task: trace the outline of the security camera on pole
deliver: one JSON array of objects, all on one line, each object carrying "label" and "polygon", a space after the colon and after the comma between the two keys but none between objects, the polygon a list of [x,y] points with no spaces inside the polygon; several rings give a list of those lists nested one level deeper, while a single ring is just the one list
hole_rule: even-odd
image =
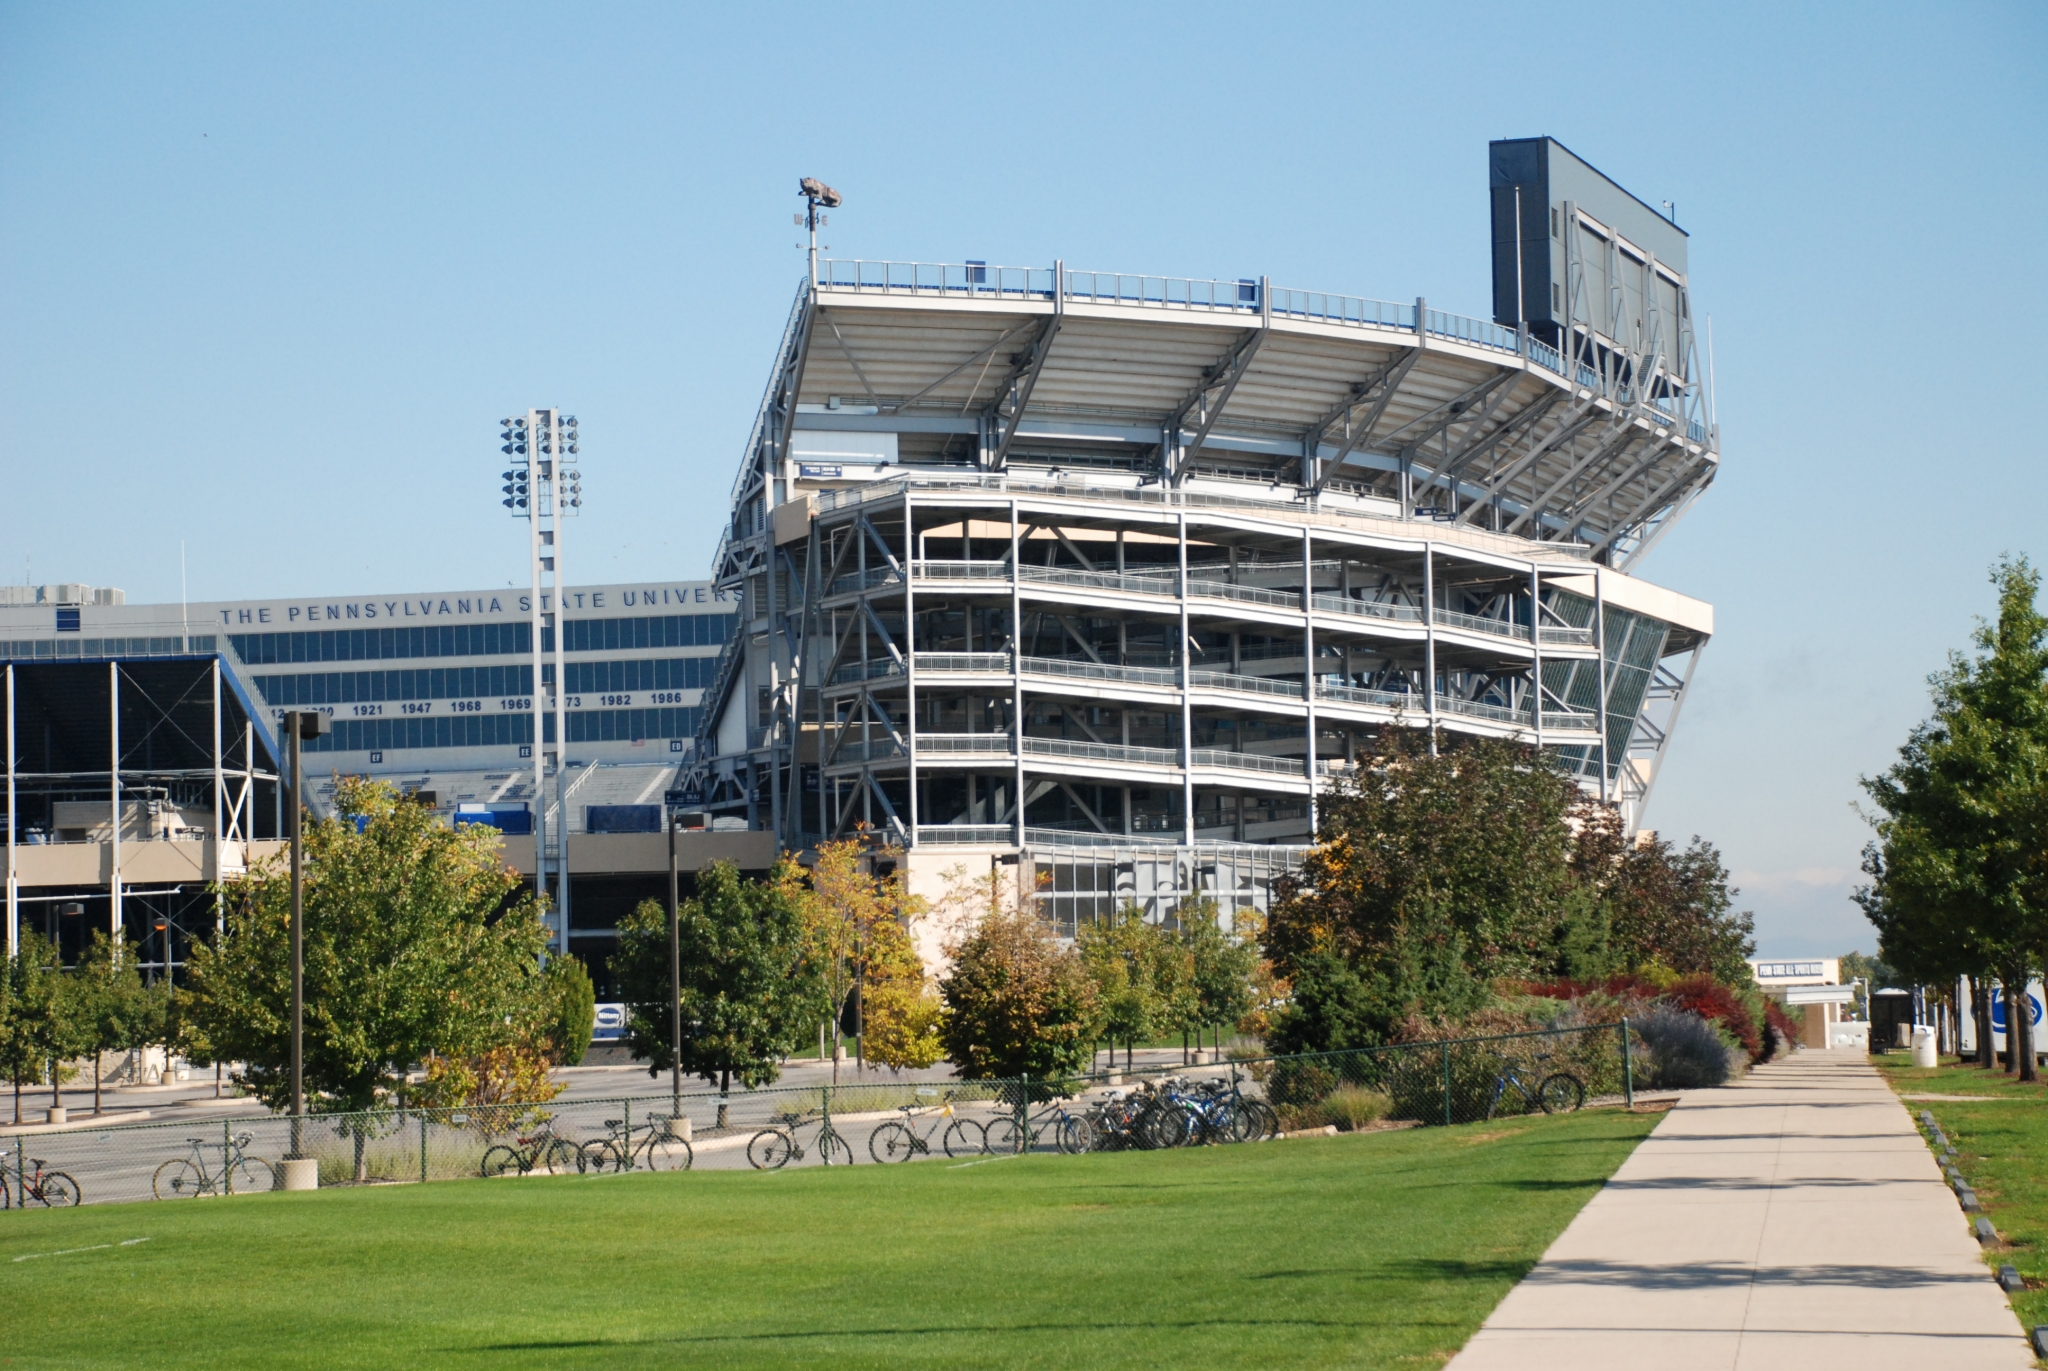
[{"label": "security camera on pole", "polygon": [[[566,738],[563,690],[566,619],[563,596],[566,585],[562,564],[563,522],[581,509],[577,420],[554,409],[537,409],[501,421],[501,452],[511,461],[503,474],[503,505],[529,525],[532,674],[532,757],[534,768],[535,891],[546,900],[550,852],[546,783],[549,755],[553,755],[556,795],[553,852],[556,895],[549,919],[555,951],[568,952],[569,903]],[[552,743],[547,739],[545,719],[551,702],[555,725]],[[554,656],[552,680],[546,667],[550,639]]]}]

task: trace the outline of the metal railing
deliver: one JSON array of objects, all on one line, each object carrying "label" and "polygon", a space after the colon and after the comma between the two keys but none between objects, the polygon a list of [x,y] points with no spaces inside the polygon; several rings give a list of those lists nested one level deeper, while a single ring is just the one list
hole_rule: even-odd
[{"label": "metal railing", "polygon": [[1437,626],[1526,642],[1530,641],[1530,628],[1525,624],[1484,617],[1442,608],[1432,608],[1431,620]]},{"label": "metal railing", "polygon": [[901,743],[884,735],[880,737],[860,738],[845,738],[830,746],[823,765],[830,766],[893,759],[907,755],[905,748]]},{"label": "metal railing", "polygon": [[921,844],[948,845],[966,845],[1009,844],[1016,834],[1011,825],[963,825],[941,824],[937,825],[919,825],[916,831],[917,841]]},{"label": "metal railing", "polygon": [[1316,698],[1333,702],[1363,705],[1407,712],[1419,715],[1426,712],[1425,697],[1419,693],[1407,693],[1318,682],[1316,689]]},{"label": "metal railing", "polygon": [[1104,761],[1124,764],[1179,769],[1180,757],[1178,750],[1064,739],[1026,736],[1023,741],[1025,755],[1055,759]]},{"label": "metal railing", "polygon": [[949,581],[965,580],[974,581],[993,580],[1007,582],[1009,578],[1009,564],[1007,559],[995,560],[921,560],[910,563],[911,574],[914,580]]},{"label": "metal railing", "polygon": [[1313,608],[1320,611],[1387,620],[1393,622],[1420,623],[1422,615],[1418,606],[1382,601],[1366,600],[1339,594],[1317,593],[1312,598]]},{"label": "metal railing", "polygon": [[920,753],[964,755],[993,755],[1007,758],[1015,756],[1011,734],[1003,733],[973,734],[929,733],[920,732],[915,735],[915,746]]},{"label": "metal railing", "polygon": [[832,672],[826,683],[836,685],[899,675],[903,675],[903,666],[892,659],[882,658],[868,661],[843,663]]},{"label": "metal railing", "polygon": [[1193,670],[1188,673],[1188,684],[1191,689],[1210,689],[1271,696],[1298,700],[1304,698],[1304,690],[1301,681],[1279,677],[1249,676],[1219,671]]},{"label": "metal railing", "polygon": [[1019,581],[1155,596],[1172,596],[1178,593],[1179,578],[1177,573],[1171,571],[1147,574],[1122,573],[1024,565],[1018,571]]},{"label": "metal railing", "polygon": [[1065,281],[1066,299],[1088,303],[1132,304],[1167,309],[1258,313],[1260,307],[1258,280],[1190,278],[1089,271],[1067,271]]},{"label": "metal railing", "polygon": [[1257,587],[1190,578],[1187,587],[1188,598],[1219,599],[1271,607],[1298,612],[1301,606],[1301,596],[1297,593],[1283,592]]},{"label": "metal railing", "polygon": [[864,572],[857,572],[835,578],[826,589],[825,596],[830,597],[870,589],[880,585],[898,582],[902,579],[900,573],[891,567],[883,566],[868,569]]},{"label": "metal railing", "polygon": [[1273,756],[1222,749],[1191,749],[1189,755],[1190,768],[1214,768],[1307,779],[1306,758]]},{"label": "metal railing", "polygon": [[920,672],[947,673],[996,674],[1009,675],[1012,662],[1008,653],[944,653],[918,652],[912,658],[916,670]]},{"label": "metal railing", "polygon": [[1178,688],[1180,673],[1171,669],[1125,666],[1068,659],[1028,656],[1021,659],[1020,670],[1022,674],[1166,688]]}]

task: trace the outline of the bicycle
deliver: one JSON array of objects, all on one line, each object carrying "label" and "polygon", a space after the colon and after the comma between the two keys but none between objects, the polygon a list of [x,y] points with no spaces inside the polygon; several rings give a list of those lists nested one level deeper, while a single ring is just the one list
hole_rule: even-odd
[{"label": "bicycle", "polygon": [[[1552,1072],[1533,1085],[1521,1066],[1509,1061],[1496,1079],[1485,1117],[1491,1121],[1508,1089],[1512,1088],[1521,1096],[1525,1112],[1537,1107],[1547,1114],[1573,1112],[1582,1106],[1585,1094],[1584,1083],[1568,1072]],[[1539,1063],[1549,1061],[1551,1053],[1537,1054],[1534,1060]]]},{"label": "bicycle", "polygon": [[486,1178],[499,1177],[515,1171],[522,1176],[538,1171],[551,1175],[565,1174],[572,1170],[580,1172],[584,1169],[584,1155],[581,1149],[569,1140],[556,1136],[548,1125],[544,1125],[533,1134],[515,1138],[513,1145],[498,1144],[487,1150],[482,1160],[480,1174]]},{"label": "bicycle", "polygon": [[1263,1102],[1243,1097],[1232,1085],[1219,1079],[1190,1087],[1183,1078],[1166,1081],[1162,1093],[1168,1111],[1155,1116],[1151,1124],[1155,1146],[1242,1142],[1265,1138],[1278,1133],[1278,1119]]},{"label": "bicycle", "polygon": [[[651,1115],[645,1127],[646,1136],[636,1143],[632,1136],[634,1131],[619,1119],[606,1119],[603,1124],[609,1131],[606,1137],[586,1142],[581,1149],[580,1169],[601,1173],[608,1168],[616,1172],[632,1170],[643,1164],[650,1171],[692,1169],[695,1153],[689,1141],[673,1131],[673,1115]],[[679,1159],[673,1150],[678,1146],[681,1150]]]},{"label": "bicycle", "polygon": [[[222,1143],[200,1138],[188,1138],[190,1156],[169,1158],[159,1166],[153,1176],[152,1189],[157,1199],[192,1198],[208,1195],[264,1192],[275,1188],[275,1176],[269,1162],[245,1154],[254,1135],[243,1132]],[[207,1149],[218,1149],[222,1154],[219,1172],[210,1169],[206,1157]]]},{"label": "bicycle", "polygon": [[1070,1112],[1063,1101],[1055,1101],[1035,1116],[1024,1115],[1021,1126],[1017,1112],[1007,1112],[989,1123],[985,1131],[987,1151],[998,1153],[1025,1153],[1048,1135],[1058,1151],[1070,1154],[1086,1153],[1095,1145],[1095,1129],[1087,1116]]},{"label": "bicycle", "polygon": [[[929,1132],[919,1135],[911,1121],[917,1111],[930,1106],[907,1104],[898,1107],[903,1118],[883,1123],[871,1135],[868,1146],[872,1158],[879,1164],[907,1160],[916,1155],[932,1155],[932,1138],[941,1134],[936,1120]],[[949,1157],[975,1155],[987,1151],[986,1127],[972,1120],[954,1116],[952,1096],[948,1095],[937,1117],[951,1119],[944,1129],[940,1145]]]},{"label": "bicycle", "polygon": [[[4,1158],[0,1158],[0,1209],[7,1209],[18,1203],[24,1209],[32,1202],[51,1208],[76,1206],[81,1203],[81,1192],[77,1184],[67,1173],[44,1170],[44,1159],[30,1158],[17,1169],[18,1199],[15,1187],[7,1185]],[[32,1164],[35,1169],[32,1175],[26,1167]]]},{"label": "bicycle", "polygon": [[757,1169],[777,1170],[792,1160],[801,1161],[807,1154],[796,1135],[797,1130],[815,1120],[820,1130],[813,1142],[824,1165],[853,1165],[855,1160],[851,1145],[832,1126],[829,1116],[820,1111],[783,1113],[773,1116],[774,1122],[751,1138],[746,1149],[747,1160]]}]

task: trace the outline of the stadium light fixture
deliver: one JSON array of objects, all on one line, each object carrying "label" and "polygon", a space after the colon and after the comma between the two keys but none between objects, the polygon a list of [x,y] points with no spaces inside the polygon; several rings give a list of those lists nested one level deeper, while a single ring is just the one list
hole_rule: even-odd
[{"label": "stadium light fixture", "polygon": [[810,277],[813,287],[817,285],[817,227],[826,221],[818,210],[838,207],[844,202],[841,193],[812,177],[802,177],[800,181],[800,195],[806,200],[807,206],[803,221],[809,236],[808,256]]},{"label": "stadium light fixture", "polygon": [[[577,465],[579,427],[577,418],[548,407],[501,419],[501,452],[510,457],[509,469],[501,473],[501,503],[513,516],[528,523],[531,585],[530,614],[533,685],[531,697],[536,892],[546,898],[549,863],[547,832],[546,767],[549,748],[545,738],[547,713],[554,711],[558,823],[562,826],[556,842],[555,951],[568,951],[569,888],[567,843],[566,762],[566,721],[564,699],[566,615],[564,611],[563,520],[578,515],[581,505],[580,470]],[[553,629],[554,681],[547,682],[545,635]]]}]

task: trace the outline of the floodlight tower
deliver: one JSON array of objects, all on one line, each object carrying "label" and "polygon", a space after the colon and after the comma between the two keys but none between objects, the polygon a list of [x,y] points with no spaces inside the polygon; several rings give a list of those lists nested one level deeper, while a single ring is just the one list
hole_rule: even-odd
[{"label": "floodlight tower", "polygon": [[[549,850],[546,793],[547,761],[552,749],[556,787],[557,830],[554,836],[556,897],[551,919],[556,951],[568,952],[569,884],[565,703],[564,698],[566,617],[564,613],[563,521],[579,513],[581,501],[576,418],[547,407],[501,420],[501,452],[510,459],[504,479],[502,504],[529,524],[530,591],[534,789],[535,889],[545,900]],[[554,656],[552,690],[547,680],[547,638],[552,635]],[[551,704],[555,723],[553,748],[547,743],[545,720]]]},{"label": "floodlight tower", "polygon": [[817,266],[818,259],[817,228],[830,222],[828,216],[819,213],[820,209],[837,208],[843,201],[842,196],[834,189],[811,177],[805,177],[800,179],[800,194],[808,204],[804,214],[797,216],[798,224],[807,228],[809,237],[808,254],[809,279],[815,288],[818,275]]}]

